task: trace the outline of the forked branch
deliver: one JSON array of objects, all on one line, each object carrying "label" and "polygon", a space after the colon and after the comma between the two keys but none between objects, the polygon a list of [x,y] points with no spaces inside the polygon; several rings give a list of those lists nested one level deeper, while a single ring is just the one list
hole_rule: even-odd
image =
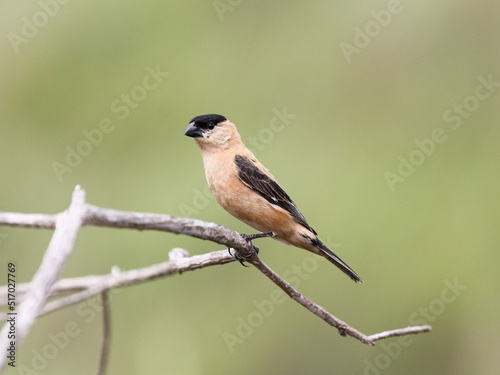
[{"label": "forked branch", "polygon": [[[72,202],[67,211],[54,215],[10,213],[6,212],[0,213],[0,225],[56,229],[40,266],[31,283],[17,284],[17,294],[22,302],[18,310],[19,333],[18,344],[28,333],[37,316],[49,313],[78,302],[100,293],[105,298],[106,292],[111,289],[139,283],[156,278],[234,261],[233,257],[225,250],[190,257],[171,254],[169,261],[148,267],[121,272],[114,271],[108,275],[82,277],[57,280],[72,249],[77,233],[81,226],[90,225],[95,226],[144,230],[156,230],[186,235],[214,242],[233,249],[283,290],[288,296],[337,329],[342,336],[351,336],[368,345],[374,345],[375,341],[390,337],[431,331],[431,326],[410,327],[388,331],[369,336],[361,333],[300,293],[271,269],[259,258],[252,245],[238,233],[220,225],[199,220],[152,213],[126,212],[92,206],[84,202],[85,193],[77,186],[73,194]],[[5,352],[7,341],[5,331],[8,325],[4,325],[0,338],[0,351]],[[4,286],[0,288],[0,300],[4,303],[8,287]],[[73,293],[47,303],[47,298],[69,292]],[[5,356],[0,356],[0,370],[5,364]],[[103,352],[108,350],[105,342]],[[0,317],[5,320],[6,314]]]}]

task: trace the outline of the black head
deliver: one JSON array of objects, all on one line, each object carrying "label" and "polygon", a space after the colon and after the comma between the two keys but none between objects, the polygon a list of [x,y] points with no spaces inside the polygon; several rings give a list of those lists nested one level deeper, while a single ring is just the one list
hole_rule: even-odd
[{"label": "black head", "polygon": [[195,138],[198,137],[202,137],[204,132],[214,129],[218,124],[227,120],[225,117],[217,114],[205,114],[207,115],[202,115],[195,117],[191,120],[187,129],[186,130],[185,135]]}]

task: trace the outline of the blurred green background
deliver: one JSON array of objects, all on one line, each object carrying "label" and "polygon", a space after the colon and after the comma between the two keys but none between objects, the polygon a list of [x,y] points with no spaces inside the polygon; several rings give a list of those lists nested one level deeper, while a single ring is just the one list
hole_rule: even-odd
[{"label": "blurred green background", "polygon": [[[75,2],[48,0],[29,2],[6,0],[0,4],[0,111],[2,119],[0,143],[0,211],[56,213],[67,208],[75,184],[85,188],[88,203],[110,208],[196,217],[246,233],[253,231],[226,213],[212,198],[205,195],[206,185],[199,149],[183,132],[192,116],[217,112],[233,120],[244,140],[290,194],[321,238],[366,280],[358,286],[332,266],[303,251],[266,239],[256,241],[264,261],[280,274],[293,276],[297,266],[303,270],[298,290],[367,335],[412,324],[432,323],[433,331],[404,340],[388,339],[370,348],[353,339],[340,337],[336,331],[291,300],[266,306],[276,286],[252,268],[242,268],[237,262],[121,289],[112,294],[112,338],[108,374],[304,374],[494,374],[500,370],[500,275],[499,150],[500,50],[498,46],[500,3],[491,1],[373,1],[360,3],[348,1],[97,1]],[[18,368],[5,374],[94,374],[101,342],[101,320],[92,300],[39,319],[18,354]],[[62,275],[66,277],[108,273],[114,264],[125,270],[165,261],[171,248],[182,247],[197,255],[222,248],[216,244],[166,233],[84,227]],[[19,281],[31,280],[51,237],[52,231],[0,227],[0,252],[2,263],[15,259]],[[53,353],[53,337],[60,337],[68,323],[76,325],[78,333]],[[107,120],[106,133],[98,129]]]}]

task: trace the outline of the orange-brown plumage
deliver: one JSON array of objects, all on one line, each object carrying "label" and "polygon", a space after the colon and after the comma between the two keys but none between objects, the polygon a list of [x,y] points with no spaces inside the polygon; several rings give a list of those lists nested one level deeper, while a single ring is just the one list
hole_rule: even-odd
[{"label": "orange-brown plumage", "polygon": [[221,206],[232,215],[257,230],[263,232],[273,232],[276,240],[305,249],[327,258],[356,282],[362,282],[358,275],[320,241],[317,237],[316,233],[309,225],[302,214],[290,198],[278,184],[272,175],[243,144],[234,124],[224,117],[219,115],[204,115],[193,118],[186,131],[186,135],[193,137],[201,150],[207,181],[214,196]]}]

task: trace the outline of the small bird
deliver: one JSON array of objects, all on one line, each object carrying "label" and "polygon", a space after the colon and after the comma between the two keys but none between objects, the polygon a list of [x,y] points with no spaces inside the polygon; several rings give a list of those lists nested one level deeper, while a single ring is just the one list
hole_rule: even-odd
[{"label": "small bird", "polygon": [[201,151],[207,181],[214,196],[220,205],[230,214],[262,233],[246,237],[253,238],[270,236],[283,243],[304,249],[324,257],[336,266],[357,283],[363,283],[361,279],[352,269],[330,250],[318,239],[317,234],[307,222],[303,215],[288,195],[278,184],[270,172],[259,162],[251,151],[246,148],[234,124],[225,117],[217,114],[208,114],[195,117],[191,120],[184,135],[194,138]]}]

